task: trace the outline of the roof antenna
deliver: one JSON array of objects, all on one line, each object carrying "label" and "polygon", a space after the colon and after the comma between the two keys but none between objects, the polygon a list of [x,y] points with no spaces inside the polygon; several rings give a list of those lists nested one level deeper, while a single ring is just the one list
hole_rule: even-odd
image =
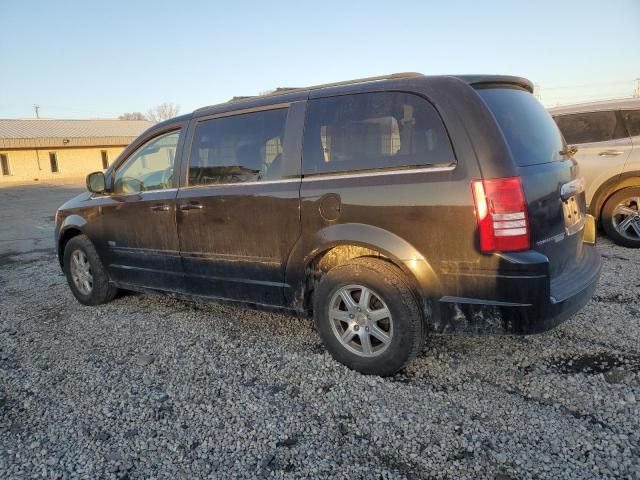
[{"label": "roof antenna", "polygon": [[40,105],[34,104],[33,103],[33,108],[37,119],[40,119],[39,114]]}]

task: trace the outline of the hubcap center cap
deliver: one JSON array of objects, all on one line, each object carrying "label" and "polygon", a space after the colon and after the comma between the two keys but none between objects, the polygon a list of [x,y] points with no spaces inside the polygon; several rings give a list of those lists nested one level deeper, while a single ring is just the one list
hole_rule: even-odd
[{"label": "hubcap center cap", "polygon": [[355,319],[356,323],[361,326],[365,326],[367,323],[367,316],[363,313],[358,313],[357,315],[356,313]]}]

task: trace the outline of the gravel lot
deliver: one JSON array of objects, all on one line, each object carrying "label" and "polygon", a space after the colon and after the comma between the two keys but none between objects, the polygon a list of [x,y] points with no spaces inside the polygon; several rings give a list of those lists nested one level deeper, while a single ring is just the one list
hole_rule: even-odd
[{"label": "gravel lot", "polygon": [[599,239],[605,268],[596,297],[581,313],[548,334],[525,337],[432,337],[421,356],[401,374],[387,379],[359,375],[332,361],[308,320],[230,307],[192,303],[155,295],[124,295],[104,307],[83,307],[73,299],[51,251],[0,255],[0,478],[312,478],[640,478],[640,254]]}]

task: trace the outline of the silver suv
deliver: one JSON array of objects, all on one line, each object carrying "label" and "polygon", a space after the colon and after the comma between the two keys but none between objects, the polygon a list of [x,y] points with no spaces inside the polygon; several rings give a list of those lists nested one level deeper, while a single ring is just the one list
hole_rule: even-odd
[{"label": "silver suv", "polygon": [[580,172],[585,181],[586,200],[590,213],[596,217],[607,234],[617,244],[636,248],[640,247],[640,98],[634,98],[559,107],[548,109],[564,136],[567,144],[579,148],[575,156],[580,166]]}]

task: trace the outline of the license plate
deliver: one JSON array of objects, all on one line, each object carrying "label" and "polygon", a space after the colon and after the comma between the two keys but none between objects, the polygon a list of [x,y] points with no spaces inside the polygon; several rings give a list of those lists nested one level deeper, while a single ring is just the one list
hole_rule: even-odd
[{"label": "license plate", "polygon": [[565,224],[565,230],[567,235],[572,235],[580,231],[583,227],[586,221],[586,217],[585,212],[583,212],[578,201],[577,200],[575,195],[563,200],[563,208]]}]

